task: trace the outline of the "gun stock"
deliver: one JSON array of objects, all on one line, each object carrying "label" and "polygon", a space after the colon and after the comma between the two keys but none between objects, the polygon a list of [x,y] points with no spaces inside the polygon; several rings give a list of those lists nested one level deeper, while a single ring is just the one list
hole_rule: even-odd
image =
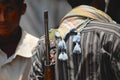
[{"label": "gun stock", "polygon": [[46,53],[45,51],[46,56],[45,69],[45,75],[44,80],[54,80],[54,65],[51,65],[50,58],[50,45],[49,36],[48,23],[48,11],[45,11],[44,14],[44,20],[45,34],[45,41]]}]

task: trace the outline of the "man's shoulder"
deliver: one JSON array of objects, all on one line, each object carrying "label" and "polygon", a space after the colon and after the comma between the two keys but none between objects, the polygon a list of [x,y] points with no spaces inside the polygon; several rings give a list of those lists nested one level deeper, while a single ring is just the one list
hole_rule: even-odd
[{"label": "man's shoulder", "polygon": [[99,29],[103,31],[107,31],[113,33],[119,34],[120,36],[120,24],[118,24],[114,22],[102,22],[94,20],[95,21],[91,21],[89,25],[88,23],[88,27],[86,27],[86,29],[90,29],[94,30],[94,29],[98,30]]},{"label": "man's shoulder", "polygon": [[27,36],[28,39],[32,39],[34,41],[38,41],[39,39],[39,38],[25,31],[23,31],[23,35],[24,33],[26,38]]},{"label": "man's shoulder", "polygon": [[[55,38],[55,31],[56,33],[57,29],[52,28],[54,29],[49,30],[49,35],[48,35],[50,40],[56,39]],[[45,35],[44,35],[40,37],[39,40],[40,42],[44,42],[45,40]]]},{"label": "man's shoulder", "polygon": [[92,31],[100,33],[98,32],[102,32],[106,34],[110,34],[119,36],[120,39],[120,24],[117,23],[113,21],[114,22],[103,22],[95,20],[91,21],[87,26],[87,28],[86,26],[84,30],[83,28],[83,33],[84,31],[87,32]]},{"label": "man's shoulder", "polygon": [[25,31],[22,31],[22,35],[16,50],[16,53],[17,55],[29,58],[32,56],[32,50],[36,47],[39,40],[38,38],[30,34]]},{"label": "man's shoulder", "polygon": [[[40,37],[37,45],[35,49],[34,50],[35,54],[37,50],[39,50],[44,51],[45,49],[45,35],[44,35]],[[49,30],[49,36],[48,34],[50,42],[50,48],[52,44],[53,47],[53,42],[55,45],[55,32],[58,30],[56,29],[53,29]]]}]

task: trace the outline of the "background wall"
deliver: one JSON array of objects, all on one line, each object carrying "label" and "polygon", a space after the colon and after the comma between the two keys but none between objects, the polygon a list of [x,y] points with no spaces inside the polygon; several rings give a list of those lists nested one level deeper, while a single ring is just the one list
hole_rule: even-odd
[{"label": "background wall", "polygon": [[23,28],[24,29],[28,32],[38,37],[39,37],[44,34],[44,11],[47,10],[48,10],[49,18],[49,29],[55,27],[57,27],[58,26],[60,21],[65,14],[69,11],[71,10],[71,8],[69,4],[68,4],[66,0],[26,0],[27,5],[27,9],[26,14],[22,16],[21,22],[20,24]]}]

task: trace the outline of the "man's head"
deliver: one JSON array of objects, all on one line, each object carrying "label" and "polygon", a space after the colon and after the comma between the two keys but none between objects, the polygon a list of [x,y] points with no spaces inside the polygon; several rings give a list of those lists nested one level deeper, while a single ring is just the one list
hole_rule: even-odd
[{"label": "man's head", "polygon": [[89,5],[97,8],[103,11],[105,10],[105,0],[67,0],[68,2],[72,7],[72,8],[76,7],[80,5]]},{"label": "man's head", "polygon": [[120,7],[119,9],[120,5],[119,0],[67,0],[68,2],[72,7],[72,8],[76,7],[80,5],[89,5],[101,10],[107,12],[107,14],[111,16],[113,20],[114,20],[118,23],[120,23]]},{"label": "man's head", "polygon": [[120,4],[119,0],[110,0],[108,5],[107,14],[111,16],[113,20],[114,20],[118,23],[120,24]]},{"label": "man's head", "polygon": [[18,28],[21,16],[25,13],[26,7],[26,3],[25,5],[24,0],[0,0],[0,36],[4,36],[5,37],[10,35],[11,34]]},{"label": "man's head", "polygon": [[93,1],[94,0],[67,0],[68,2],[71,6],[73,8],[83,4],[86,4],[87,5]]}]

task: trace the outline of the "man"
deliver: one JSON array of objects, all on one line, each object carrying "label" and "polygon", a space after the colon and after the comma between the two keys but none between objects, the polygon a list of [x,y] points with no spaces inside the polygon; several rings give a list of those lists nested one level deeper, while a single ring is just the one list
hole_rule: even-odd
[{"label": "man", "polygon": [[[85,3],[89,5],[81,5],[77,7],[72,10],[63,18],[59,27],[57,30],[58,31],[56,36],[57,38],[56,42],[59,42],[55,45],[58,46],[54,49],[57,49],[55,56],[55,76],[56,76],[55,80],[120,80],[120,32],[120,25],[113,22],[116,22],[111,19],[111,17],[104,13],[105,8],[104,6],[104,10],[101,6],[98,7],[99,1],[94,4],[93,4],[95,0],[93,1]],[[43,58],[45,48],[44,45],[44,39],[41,39],[40,44],[38,48],[39,49],[33,59],[34,63],[32,69],[30,77],[33,79],[40,79],[44,78],[44,64],[45,58]],[[70,4],[75,5],[72,1]],[[116,3],[119,1],[115,0],[113,1],[117,1]],[[98,8],[102,9],[100,10],[96,8]],[[81,1],[79,0],[82,4],[82,0]],[[73,0],[69,0],[67,1],[71,1]]]},{"label": "man", "polygon": [[25,5],[24,0],[0,0],[0,80],[27,80],[28,78],[29,71],[31,64],[32,51],[35,46],[36,46],[38,39],[35,37],[29,34],[23,30],[19,24],[21,17],[25,12],[26,10],[26,3]]}]

